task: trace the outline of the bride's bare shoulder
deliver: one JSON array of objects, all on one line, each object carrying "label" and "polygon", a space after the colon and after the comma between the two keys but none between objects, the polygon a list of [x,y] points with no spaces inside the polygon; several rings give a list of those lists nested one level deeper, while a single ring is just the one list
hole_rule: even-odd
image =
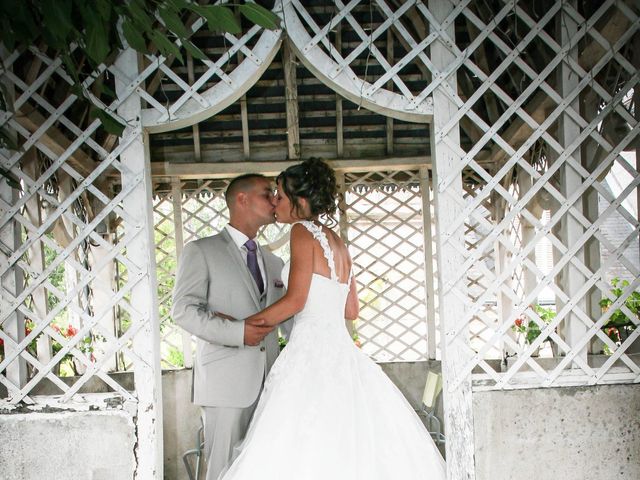
[{"label": "bride's bare shoulder", "polygon": [[307,244],[313,241],[313,235],[302,223],[296,223],[292,225],[290,232],[290,244]]}]

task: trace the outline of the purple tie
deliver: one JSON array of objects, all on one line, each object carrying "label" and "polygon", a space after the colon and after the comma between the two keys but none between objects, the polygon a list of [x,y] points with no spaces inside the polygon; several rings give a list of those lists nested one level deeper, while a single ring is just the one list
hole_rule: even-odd
[{"label": "purple tie", "polygon": [[254,240],[250,239],[243,245],[247,248],[247,265],[249,270],[255,281],[259,291],[262,294],[264,290],[264,285],[261,273],[259,267],[257,257],[257,246]]}]

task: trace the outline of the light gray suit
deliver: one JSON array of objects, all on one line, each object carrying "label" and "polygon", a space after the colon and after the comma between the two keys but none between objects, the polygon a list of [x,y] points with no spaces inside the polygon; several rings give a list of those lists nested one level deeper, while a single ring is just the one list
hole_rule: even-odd
[{"label": "light gray suit", "polygon": [[[249,420],[254,409],[266,374],[277,357],[279,350],[277,334],[273,331],[257,346],[244,346],[244,319],[276,301],[285,293],[281,276],[282,260],[266,250],[260,249],[264,266],[265,292],[261,295],[236,244],[225,228],[220,234],[190,242],[184,248],[179,265],[174,292],[172,315],[176,323],[197,337],[197,344],[192,391],[192,402],[203,407],[205,423],[205,447],[209,451],[207,479],[215,479],[231,457],[233,444],[244,437]],[[216,310],[239,320],[235,321],[224,319],[215,315]]]}]

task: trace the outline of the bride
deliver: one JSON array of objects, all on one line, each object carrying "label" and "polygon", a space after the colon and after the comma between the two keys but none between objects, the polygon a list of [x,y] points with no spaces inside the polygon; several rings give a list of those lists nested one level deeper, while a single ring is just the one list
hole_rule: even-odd
[{"label": "bride", "polygon": [[445,464],[426,428],[401,393],[376,364],[355,346],[345,326],[345,319],[356,319],[359,309],[350,256],[344,243],[332,230],[318,223],[318,215],[335,213],[337,192],[334,171],[320,159],[311,159],[284,170],[277,178],[276,215],[278,221],[292,224],[290,245],[291,261],[284,268],[282,279],[288,279],[288,290],[283,299],[245,320],[256,325],[274,326],[295,314],[294,326],[288,343],[266,378],[263,392],[244,441],[237,446],[235,460],[219,478],[225,480],[245,480],[257,478],[264,480],[335,480],[446,479]]}]

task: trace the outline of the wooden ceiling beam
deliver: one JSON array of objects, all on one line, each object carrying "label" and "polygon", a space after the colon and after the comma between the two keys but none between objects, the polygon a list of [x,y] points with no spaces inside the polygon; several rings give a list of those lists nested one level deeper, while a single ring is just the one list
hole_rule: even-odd
[{"label": "wooden ceiling beam", "polygon": [[247,99],[246,95],[243,95],[240,100],[241,112],[241,129],[242,133],[243,155],[245,160],[250,160],[250,140],[249,131],[248,116]]},{"label": "wooden ceiling beam", "polygon": [[282,47],[284,77],[285,85],[285,91],[287,134],[288,159],[300,159],[300,136],[299,117],[296,68],[297,64],[293,51],[290,47],[288,37]]},{"label": "wooden ceiling beam", "polygon": [[[196,162],[202,161],[201,150],[200,135],[199,124],[195,123],[192,127],[193,140],[194,146],[194,158]],[[187,51],[187,67],[188,81],[190,86],[194,85],[195,80],[193,58],[191,54]]]},{"label": "wooden ceiling beam", "polygon": [[[386,118],[386,151],[387,155],[392,155],[394,150],[394,119],[388,115]],[[386,58],[390,65],[394,65],[394,37],[392,29],[388,29],[386,33]],[[392,91],[393,89],[393,81],[389,80],[386,84],[386,89]]]},{"label": "wooden ceiling beam", "polygon": [[[344,154],[343,111],[343,99],[339,93],[335,93],[336,105],[336,153],[338,158],[342,158]],[[335,43],[337,51],[342,56],[342,31],[341,22],[336,25],[335,38]]]},{"label": "wooden ceiling beam", "polygon": [[[201,179],[228,178],[245,173],[259,173],[269,176],[274,176],[298,161],[281,161],[279,162],[238,162],[216,163],[181,163],[155,162],[151,164],[151,172],[153,177],[160,177],[186,179]],[[326,161],[335,169],[342,172],[357,171],[382,171],[389,168],[398,169],[414,169],[425,166],[431,169],[431,158],[427,156],[416,156],[412,157],[393,157],[381,159],[363,159],[353,160],[335,159]]]}]

